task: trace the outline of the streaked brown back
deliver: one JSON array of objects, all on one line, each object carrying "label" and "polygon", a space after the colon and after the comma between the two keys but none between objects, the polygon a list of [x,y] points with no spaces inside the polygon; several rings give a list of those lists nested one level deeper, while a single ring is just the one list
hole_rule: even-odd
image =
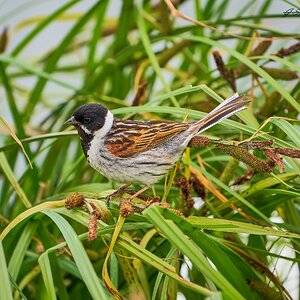
[{"label": "streaked brown back", "polygon": [[106,139],[105,144],[109,151],[117,157],[130,157],[158,146],[168,141],[173,138],[178,134],[188,129],[190,125],[188,123],[184,123],[163,121],[150,121],[146,122],[130,121],[125,121],[117,119]]}]

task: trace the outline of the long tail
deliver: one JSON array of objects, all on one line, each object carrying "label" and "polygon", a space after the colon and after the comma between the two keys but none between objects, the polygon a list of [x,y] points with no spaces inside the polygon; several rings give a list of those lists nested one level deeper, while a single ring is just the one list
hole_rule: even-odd
[{"label": "long tail", "polygon": [[195,123],[195,124],[198,128],[198,130],[197,134],[198,134],[204,131],[223,120],[228,118],[238,112],[246,108],[246,105],[251,101],[244,101],[244,95],[239,96],[238,93],[236,93],[227,99],[218,106],[212,111],[208,114],[202,119]]}]

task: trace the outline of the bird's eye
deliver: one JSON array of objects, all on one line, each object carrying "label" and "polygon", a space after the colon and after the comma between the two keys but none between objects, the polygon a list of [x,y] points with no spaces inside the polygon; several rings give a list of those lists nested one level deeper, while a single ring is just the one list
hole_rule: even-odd
[{"label": "bird's eye", "polygon": [[83,120],[84,123],[87,124],[91,122],[91,118],[89,117],[85,117]]}]

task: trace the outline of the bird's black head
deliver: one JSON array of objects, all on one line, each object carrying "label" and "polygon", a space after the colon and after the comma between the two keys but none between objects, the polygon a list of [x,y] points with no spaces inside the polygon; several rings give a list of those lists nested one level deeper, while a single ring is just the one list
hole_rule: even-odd
[{"label": "bird's black head", "polygon": [[65,124],[71,124],[75,126],[80,136],[84,133],[88,135],[93,135],[95,131],[101,129],[105,124],[106,117],[108,113],[108,109],[102,105],[96,104],[87,104],[81,106],[75,111],[70,119],[65,122]]}]

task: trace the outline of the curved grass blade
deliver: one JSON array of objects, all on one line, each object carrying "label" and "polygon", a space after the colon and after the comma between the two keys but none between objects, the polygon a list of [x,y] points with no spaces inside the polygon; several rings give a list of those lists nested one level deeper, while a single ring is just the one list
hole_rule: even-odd
[{"label": "curved grass blade", "polygon": [[6,261],[2,243],[1,239],[0,242],[0,264],[1,280],[0,299],[4,299],[11,300],[13,299],[11,286],[8,269],[6,263]]},{"label": "curved grass blade", "polygon": [[248,223],[236,221],[221,219],[200,217],[196,216],[191,216],[186,219],[188,222],[201,229],[217,231],[226,232],[242,233],[249,234],[269,236],[277,236],[287,238],[293,238],[300,239],[300,234],[288,232],[282,230],[274,229],[269,227],[265,227]]},{"label": "curved grass blade", "polygon": [[[268,178],[263,179],[249,187],[249,188],[242,192],[241,195],[242,197],[246,198],[257,192],[261,191],[276,185],[280,182],[279,181],[277,178],[268,177]],[[298,173],[283,173],[276,176],[282,181],[288,181],[293,179],[299,176]]]},{"label": "curved grass blade", "polygon": [[64,206],[65,200],[58,200],[60,201],[56,201],[44,202],[38,205],[31,207],[25,211],[20,214],[7,225],[0,235],[0,240],[4,240],[7,235],[19,224],[26,219],[34,214],[46,209],[53,209],[59,207]]},{"label": "curved grass blade", "polygon": [[52,82],[58,85],[74,92],[75,92],[79,89],[78,88],[68,83],[61,80],[56,79],[55,77],[44,71],[39,70],[33,67],[23,63],[15,58],[11,56],[6,54],[2,54],[1,56],[0,54],[0,60],[1,62],[9,64],[18,68],[24,71],[37,76],[37,77],[42,78],[50,82]]},{"label": "curved grass blade", "polygon": [[102,269],[102,277],[105,284],[113,296],[118,299],[124,299],[123,297],[116,288],[111,280],[109,276],[108,266],[108,262],[111,254],[115,245],[117,239],[119,235],[121,229],[125,221],[125,219],[123,216],[119,215],[118,221],[117,221],[114,232],[112,236],[109,248],[105,258],[104,263]]},{"label": "curved grass blade", "polygon": [[51,14],[37,26],[18,44],[12,52],[12,56],[17,56],[32,40],[35,36],[36,36],[45,28],[49,25],[52,24],[52,21],[65,11],[78,2],[78,1],[74,0],[76,1],[71,1],[62,6],[57,10]]},{"label": "curved grass blade", "polygon": [[[155,282],[152,295],[152,300],[158,299],[158,292],[161,284],[166,285],[170,282],[169,281],[168,278],[170,277],[164,276],[165,275],[161,272],[159,272],[155,281]],[[173,249],[172,247],[166,257],[166,259],[169,259],[173,257],[177,250],[174,246]],[[161,293],[162,295],[163,293],[163,289]]]},{"label": "curved grass blade", "polygon": [[[53,139],[66,136],[72,136],[77,135],[77,131],[73,131],[75,130],[71,131],[66,131],[49,133],[41,135],[38,135],[26,138],[19,140],[23,143],[28,143],[43,140],[49,139]],[[4,146],[0,147],[0,152],[3,151],[4,151],[16,145],[15,143],[11,143]]]},{"label": "curved grass blade", "polygon": [[121,234],[118,243],[119,246],[138,258],[145,262],[145,263],[177,281],[181,285],[198,293],[205,296],[211,296],[215,293],[208,289],[192,282],[188,281],[177,274],[175,268],[160,258],[155,255],[151,252],[141,247],[137,244],[126,237],[125,235]]},{"label": "curved grass blade", "polygon": [[53,275],[51,269],[49,257],[46,252],[46,254],[45,255],[41,255],[38,261],[42,275],[43,279],[46,289],[47,294],[50,300],[51,299],[57,299],[55,291],[55,288],[53,279]]},{"label": "curved grass blade", "polygon": [[0,166],[1,166],[4,173],[7,177],[14,190],[15,190],[19,197],[22,202],[26,208],[28,208],[32,206],[30,202],[25,193],[19,184],[16,178],[15,177],[13,172],[8,162],[4,153],[2,152],[0,152]]},{"label": "curved grass blade", "polygon": [[8,268],[9,272],[14,280],[16,280],[20,271],[25,256],[29,246],[32,241],[32,238],[36,231],[38,224],[38,222],[34,222],[27,224],[23,230],[21,235],[19,237],[9,262]]},{"label": "curved grass blade", "polygon": [[205,170],[201,168],[196,164],[192,162],[191,165],[209,179],[216,184],[228,192],[238,200],[254,212],[259,216],[266,222],[272,226],[279,227],[275,224],[267,217],[254,206],[246,200],[240,195],[236,192],[234,191],[222,182],[217,178]]},{"label": "curved grass blade", "polygon": [[109,3],[109,1],[105,0],[106,1],[102,1],[102,6],[99,6],[96,16],[96,20],[94,29],[92,37],[90,43],[88,54],[87,63],[88,71],[90,72],[94,67],[95,54],[97,49],[97,44],[101,38],[101,33],[105,16],[106,10]]},{"label": "curved grass blade", "polygon": [[[166,92],[170,92],[170,88],[165,79],[161,71],[159,63],[156,56],[155,55],[152,50],[152,46],[150,41],[149,38],[143,16],[143,10],[141,6],[140,6],[138,11],[137,14],[137,24],[144,47],[152,66],[154,69],[157,75],[160,79]],[[175,107],[179,107],[179,103],[178,102],[174,96],[169,97],[171,98],[172,103]]]},{"label": "curved grass blade", "polygon": [[195,267],[209,279],[213,281],[222,291],[229,299],[245,299],[236,289],[222,274],[215,270],[212,266],[207,260],[200,249],[192,242],[185,235],[177,225],[173,221],[169,220],[165,220],[162,216],[157,206],[151,206],[143,211],[143,215],[147,217],[152,224],[158,228],[171,243],[175,246],[185,255],[189,258]]},{"label": "curved grass blade", "polygon": [[287,137],[289,137],[295,144],[299,149],[300,147],[300,133],[299,126],[293,126],[292,124],[281,118],[271,118],[270,121],[272,123],[279,127],[282,130],[286,133]]},{"label": "curved grass blade", "polygon": [[[90,8],[82,17],[71,29],[66,35],[62,41],[52,54],[48,60],[44,68],[44,72],[49,73],[54,71],[57,63],[70,43],[82,28],[89,21],[91,17],[94,13],[98,6],[102,4],[102,1],[99,1]],[[42,92],[44,88],[47,83],[47,80],[43,78],[39,78],[36,84],[32,90],[28,100],[24,115],[24,120],[26,121],[30,119],[32,115],[36,105],[40,98]]]},{"label": "curved grass blade", "polygon": [[33,168],[31,162],[22,144],[22,143],[14,132],[13,130],[1,116],[0,117],[0,123],[7,129],[9,133],[19,146],[24,154],[31,168],[32,170]]},{"label": "curved grass blade", "polygon": [[260,59],[273,60],[282,64],[289,68],[291,70],[293,70],[299,73],[300,73],[300,68],[297,64],[290,62],[292,61],[287,60],[275,55],[266,55],[262,56],[255,56],[250,58],[253,59]]},{"label": "curved grass blade", "polygon": [[287,92],[283,86],[282,86],[273,78],[266,72],[247,57],[234,49],[224,45],[218,42],[208,38],[207,37],[193,36],[182,35],[181,38],[189,40],[196,42],[204,43],[212,46],[217,47],[225,51],[234,57],[242,63],[246,65],[256,73],[262,77],[290,103],[299,113],[300,111],[300,104]]},{"label": "curved grass blade", "polygon": [[87,255],[83,246],[78,238],[76,233],[69,223],[62,217],[58,214],[54,212],[50,211],[43,211],[44,214],[51,218],[58,227],[64,237],[73,257],[84,282],[89,291],[91,295],[94,299],[110,299],[110,298],[103,286],[94,269]]}]

